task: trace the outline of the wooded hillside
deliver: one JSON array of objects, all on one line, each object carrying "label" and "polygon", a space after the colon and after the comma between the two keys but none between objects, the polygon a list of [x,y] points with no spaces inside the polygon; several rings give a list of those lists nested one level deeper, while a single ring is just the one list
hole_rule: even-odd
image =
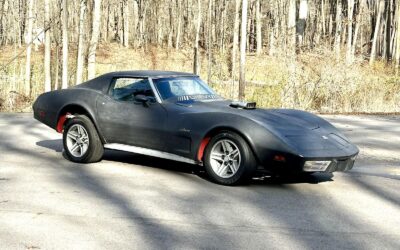
[{"label": "wooded hillside", "polygon": [[400,112],[400,82],[397,76],[400,60],[400,1],[394,0],[156,0],[0,0],[0,109],[13,110],[18,103],[28,103],[42,92],[72,86],[111,70],[159,69],[189,71],[199,74],[224,96],[232,98],[251,99],[266,107],[275,106],[300,108],[325,112],[380,111]]}]

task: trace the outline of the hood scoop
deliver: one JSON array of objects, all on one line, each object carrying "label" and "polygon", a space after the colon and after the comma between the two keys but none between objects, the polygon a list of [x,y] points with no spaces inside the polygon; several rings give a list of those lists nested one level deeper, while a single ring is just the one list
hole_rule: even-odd
[{"label": "hood scoop", "polygon": [[234,101],[230,103],[230,107],[241,109],[256,109],[256,102],[252,102],[238,101]]}]

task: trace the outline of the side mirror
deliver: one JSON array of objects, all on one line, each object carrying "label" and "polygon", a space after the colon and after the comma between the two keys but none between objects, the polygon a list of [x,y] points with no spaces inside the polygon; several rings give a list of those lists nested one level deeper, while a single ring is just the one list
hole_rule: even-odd
[{"label": "side mirror", "polygon": [[137,101],[143,103],[147,103],[149,100],[150,99],[146,96],[141,94],[139,94],[134,97],[135,101]]}]

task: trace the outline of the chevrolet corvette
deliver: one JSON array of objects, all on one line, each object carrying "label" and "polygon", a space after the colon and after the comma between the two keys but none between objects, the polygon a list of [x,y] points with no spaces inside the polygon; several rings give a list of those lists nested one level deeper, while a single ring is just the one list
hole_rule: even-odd
[{"label": "chevrolet corvette", "polygon": [[105,149],[125,151],[194,164],[203,166],[211,181],[225,185],[234,185],[251,179],[259,168],[274,174],[346,171],[351,169],[359,150],[337,128],[319,116],[304,111],[289,109],[262,109],[256,107],[256,103],[240,101],[233,101],[222,98],[197,76],[189,73],[162,71],[125,71],[108,73],[71,88],[43,93],[33,104],[34,118],[63,134],[63,145],[67,158],[73,162],[84,163],[96,162],[101,160]]}]

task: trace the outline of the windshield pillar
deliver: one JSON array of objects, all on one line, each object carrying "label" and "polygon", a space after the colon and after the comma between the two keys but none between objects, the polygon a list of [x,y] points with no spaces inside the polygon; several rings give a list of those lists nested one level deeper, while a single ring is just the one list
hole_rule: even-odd
[{"label": "windshield pillar", "polygon": [[149,77],[148,80],[153,91],[157,102],[161,104],[162,102],[162,100],[160,94],[158,90],[155,86],[153,81],[151,77]]}]

